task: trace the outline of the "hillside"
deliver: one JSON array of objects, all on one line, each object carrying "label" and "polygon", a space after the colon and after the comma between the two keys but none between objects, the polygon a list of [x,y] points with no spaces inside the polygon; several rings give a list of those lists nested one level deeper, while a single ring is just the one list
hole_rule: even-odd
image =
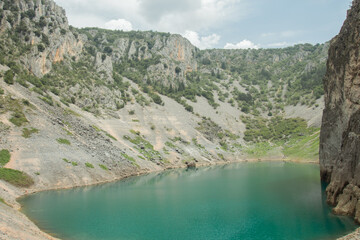
[{"label": "hillside", "polygon": [[[8,0],[0,2],[0,148],[0,189],[0,199],[16,209],[20,207],[15,198],[27,192],[91,184],[119,179],[131,175],[177,167],[183,167],[190,163],[205,165],[239,160],[264,159],[288,159],[304,161],[318,161],[319,129],[323,104],[322,78],[326,67],[328,44],[302,44],[283,49],[233,50],[199,50],[183,37],[166,33],[134,31],[130,32],[114,31],[93,28],[77,29],[68,25],[65,11],[50,0]],[[18,216],[8,213],[0,217],[17,221]],[[7,237],[16,239],[16,231],[10,231]],[[8,220],[4,224],[12,230],[12,220]]]}]

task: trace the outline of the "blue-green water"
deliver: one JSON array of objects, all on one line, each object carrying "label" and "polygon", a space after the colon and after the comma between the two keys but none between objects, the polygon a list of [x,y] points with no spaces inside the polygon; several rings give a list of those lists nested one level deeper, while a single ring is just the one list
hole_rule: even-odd
[{"label": "blue-green water", "polygon": [[168,240],[205,239],[334,239],[355,229],[355,225],[350,218],[335,216],[325,202],[324,189],[320,182],[319,167],[315,165],[273,162],[271,163],[245,163],[201,168],[196,170],[173,170],[160,173],[130,178],[122,181],[96,186],[66,190],[42,192],[20,200],[23,205],[23,210],[40,228],[61,238],[78,240],[107,239],[164,239]]}]

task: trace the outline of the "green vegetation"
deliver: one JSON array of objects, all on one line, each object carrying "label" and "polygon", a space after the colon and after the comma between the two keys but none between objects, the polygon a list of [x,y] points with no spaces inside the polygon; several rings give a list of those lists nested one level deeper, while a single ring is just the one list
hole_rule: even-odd
[{"label": "green vegetation", "polygon": [[115,137],[108,133],[106,133],[106,137],[107,136],[112,139],[116,141],[118,140],[115,138]]},{"label": "green vegetation", "polygon": [[91,126],[98,132],[102,131],[101,130],[101,129],[94,125]]},{"label": "green vegetation", "polygon": [[165,145],[173,149],[177,147],[171,142],[167,141],[166,143],[165,141]]},{"label": "green vegetation", "polygon": [[285,159],[306,160],[310,160],[317,161],[319,157],[319,136],[320,132],[319,129],[313,128],[308,128],[304,134],[296,134],[291,136],[291,137],[270,141],[253,142],[242,150],[251,157],[258,158],[270,156],[279,156],[284,155]]},{"label": "green vegetation", "polygon": [[78,163],[73,161],[70,163],[74,166],[78,166]]},{"label": "green vegetation", "polygon": [[254,142],[272,141],[276,141],[284,139],[288,139],[293,136],[298,135],[303,135],[308,133],[310,129],[307,128],[307,124],[305,120],[300,118],[285,118],[279,116],[268,119],[258,117],[253,118],[249,117],[243,117],[242,120],[246,125],[246,129],[244,139],[245,141]]},{"label": "green vegetation", "polygon": [[137,146],[135,148],[147,159],[151,161],[155,161],[158,160],[162,161],[162,157],[160,153],[154,149],[153,145],[140,136],[140,132],[132,130],[129,131],[134,135],[135,135],[133,138],[127,135],[124,135],[123,138],[128,141],[129,141],[135,145]]},{"label": "green vegetation", "polygon": [[4,199],[0,197],[0,202],[4,204],[6,204],[5,200]]},{"label": "green vegetation", "polygon": [[192,138],[192,143],[197,147],[200,149],[204,149],[206,148],[202,145],[198,143],[196,138]]},{"label": "green vegetation", "polygon": [[108,169],[105,165],[101,164],[99,164],[99,167],[103,169],[104,170],[108,170]]},{"label": "green vegetation", "polygon": [[136,160],[132,157],[128,155],[125,153],[121,153],[122,156],[127,160],[134,166],[138,168],[140,168],[140,167],[136,162]]},{"label": "green vegetation", "polygon": [[65,110],[64,108],[64,112],[66,115],[70,115],[78,117],[82,117],[82,115],[68,108],[66,108]]},{"label": "green vegetation", "polygon": [[94,168],[94,166],[90,163],[86,162],[85,165],[86,167],[90,168]]},{"label": "green vegetation", "polygon": [[65,158],[61,159],[67,163],[72,163],[67,159]]},{"label": "green vegetation", "polygon": [[284,148],[283,153],[284,153],[286,157],[294,159],[303,160],[301,159],[312,160],[318,160],[319,156],[319,145],[320,137],[319,139],[320,131],[316,128],[313,133],[293,139],[292,139],[284,145]]},{"label": "green vegetation", "polygon": [[1,179],[15,186],[20,187],[30,187],[34,182],[30,176],[23,172],[17,170],[5,168],[0,168],[0,179]]},{"label": "green vegetation", "polygon": [[8,70],[7,72],[6,70],[4,77],[4,81],[8,84],[14,84],[14,74],[12,70]]},{"label": "green vegetation", "polygon": [[0,167],[4,166],[9,162],[11,157],[10,152],[6,149],[2,149],[0,152]]},{"label": "green vegetation", "polygon": [[30,138],[32,134],[37,133],[40,131],[37,129],[32,127],[31,129],[25,128],[23,128],[22,132],[22,136],[25,138]]},{"label": "green vegetation", "polygon": [[11,119],[10,117],[10,122],[11,122],[15,125],[19,127],[28,122],[28,121],[23,112],[19,111],[14,111],[16,112],[13,112]]},{"label": "green vegetation", "polygon": [[61,138],[57,138],[59,139],[56,139],[58,143],[67,145],[71,145],[70,141],[66,139]]}]

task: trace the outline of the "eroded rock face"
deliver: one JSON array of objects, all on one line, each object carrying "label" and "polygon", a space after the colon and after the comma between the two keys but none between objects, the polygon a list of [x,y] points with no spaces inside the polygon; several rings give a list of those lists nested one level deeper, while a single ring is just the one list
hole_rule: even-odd
[{"label": "eroded rock face", "polygon": [[327,188],[327,199],[330,204],[336,206],[334,210],[337,214],[354,215],[356,220],[360,222],[360,142],[360,31],[360,0],[354,0],[352,8],[348,11],[347,18],[339,34],[331,42],[326,75],[324,79],[325,97],[325,107],[323,115],[320,139],[320,159],[321,179],[330,183]]},{"label": "eroded rock face", "polygon": [[53,0],[42,1],[40,0],[33,1],[17,0],[9,8],[5,3],[0,3],[0,9],[3,15],[13,19],[10,24],[4,17],[0,23],[0,35],[6,33],[7,30],[14,32],[24,31],[29,33],[27,37],[20,36],[21,42],[28,46],[31,50],[20,56],[21,62],[27,69],[37,77],[41,77],[51,70],[53,64],[63,61],[67,57],[73,57],[76,59],[82,51],[83,45],[86,40],[83,36],[75,36],[70,30],[64,8],[59,7]]}]

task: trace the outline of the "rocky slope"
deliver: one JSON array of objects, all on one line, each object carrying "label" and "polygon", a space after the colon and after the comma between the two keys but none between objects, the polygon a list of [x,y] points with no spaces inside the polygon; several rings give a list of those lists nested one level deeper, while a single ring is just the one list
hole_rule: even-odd
[{"label": "rocky slope", "polygon": [[[317,161],[320,118],[323,107],[321,81],[325,68],[328,44],[304,44],[284,49],[238,50],[199,50],[179,35],[153,32],[130,32],[112,31],[94,28],[78,29],[69,26],[64,10],[51,0],[5,0],[0,2],[0,216],[0,238],[11,239],[45,239],[50,237],[38,232],[35,226],[20,213],[15,210],[21,208],[15,199],[27,193],[49,189],[71,187],[116,180],[131,175],[177,167],[184,167],[188,164],[204,165],[251,159],[289,159],[303,161]],[[7,176],[9,172],[19,177],[13,180]]]},{"label": "rocky slope", "polygon": [[325,92],[325,102],[320,139],[320,157],[321,175],[322,179],[330,183],[327,188],[327,198],[329,203],[336,206],[333,210],[337,213],[351,215],[360,223],[360,162],[360,150],[359,146],[360,142],[360,79],[359,75],[360,63],[359,53],[360,39],[359,31],[360,23],[360,0],[354,0],[351,10],[348,11],[347,18],[339,34],[331,41],[326,76],[324,80]]}]

